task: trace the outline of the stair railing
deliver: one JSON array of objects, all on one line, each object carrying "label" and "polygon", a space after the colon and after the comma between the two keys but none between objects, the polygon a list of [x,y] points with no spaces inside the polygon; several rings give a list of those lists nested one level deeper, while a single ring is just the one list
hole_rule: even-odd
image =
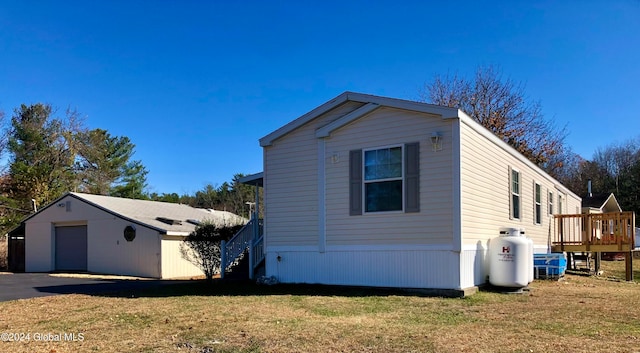
[{"label": "stair railing", "polygon": [[231,266],[236,260],[252,243],[254,236],[254,219],[245,224],[229,241],[221,241],[221,267],[220,272],[221,278],[224,278],[224,274],[227,268]]}]

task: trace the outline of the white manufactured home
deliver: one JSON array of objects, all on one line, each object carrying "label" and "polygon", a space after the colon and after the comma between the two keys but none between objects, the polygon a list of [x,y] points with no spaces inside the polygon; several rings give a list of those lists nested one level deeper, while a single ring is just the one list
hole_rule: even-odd
[{"label": "white manufactured home", "polygon": [[346,92],[260,139],[264,154],[264,170],[258,183],[264,187],[265,216],[260,247],[265,254],[266,275],[276,277],[280,282],[412,288],[458,291],[462,293],[486,282],[489,272],[487,264],[488,243],[505,227],[520,228],[534,241],[535,252],[548,252],[554,225],[553,215],[560,213],[580,213],[581,199],[507,144],[458,109],[357,93]]},{"label": "white manufactured home", "polygon": [[68,193],[23,221],[22,226],[11,233],[23,232],[24,244],[24,267],[26,272],[48,272],[52,271],[85,272],[158,278],[177,278],[203,275],[202,271],[181,256],[180,245],[185,236],[191,233],[199,222],[207,220],[239,224],[247,221],[243,218],[229,212],[193,208],[186,205],[76,193]]}]

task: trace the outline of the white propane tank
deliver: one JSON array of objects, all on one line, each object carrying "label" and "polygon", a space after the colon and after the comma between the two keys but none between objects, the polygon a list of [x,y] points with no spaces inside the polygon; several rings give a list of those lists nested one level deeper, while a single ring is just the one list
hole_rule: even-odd
[{"label": "white propane tank", "polygon": [[500,236],[491,240],[489,249],[490,259],[490,273],[489,280],[492,285],[503,287],[526,287],[529,282],[529,272],[533,271],[532,251],[530,251],[529,242],[526,237],[520,235],[521,231],[515,228],[502,228],[500,231]]},{"label": "white propane tank", "polygon": [[[528,237],[525,237],[528,243],[529,254],[529,258],[527,260],[529,267],[528,273],[529,273],[528,283],[529,283],[533,282],[534,278],[534,243],[532,239]],[[522,228],[521,233],[521,235],[525,236],[524,235],[524,231]]]}]

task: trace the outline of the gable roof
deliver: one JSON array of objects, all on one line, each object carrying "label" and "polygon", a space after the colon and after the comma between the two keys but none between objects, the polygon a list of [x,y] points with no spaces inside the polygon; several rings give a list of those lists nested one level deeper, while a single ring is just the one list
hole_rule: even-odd
[{"label": "gable roof", "polygon": [[[623,212],[618,202],[613,193],[608,194],[604,193],[605,194],[595,194],[587,195],[583,196],[582,201],[582,208],[588,208],[597,209],[602,211],[605,207],[612,208],[611,212]],[[617,211],[613,211],[614,208]]]},{"label": "gable roof", "polygon": [[261,147],[270,146],[273,142],[327,112],[349,101],[363,103],[363,106],[318,130],[316,137],[325,137],[333,131],[365,115],[382,106],[420,112],[440,116],[444,119],[449,118],[456,118],[467,115],[459,109],[400,99],[384,97],[347,91],[307,113],[285,125],[259,140]]},{"label": "gable roof", "polygon": [[195,229],[196,223],[206,220],[217,222],[227,222],[231,224],[244,224],[247,220],[230,212],[196,208],[187,205],[164,202],[123,198],[90,194],[70,192],[59,198],[27,218],[23,222],[35,216],[44,210],[59,204],[64,205],[61,201],[68,197],[73,198],[121,218],[137,224],[150,228],[167,235],[187,235]]}]

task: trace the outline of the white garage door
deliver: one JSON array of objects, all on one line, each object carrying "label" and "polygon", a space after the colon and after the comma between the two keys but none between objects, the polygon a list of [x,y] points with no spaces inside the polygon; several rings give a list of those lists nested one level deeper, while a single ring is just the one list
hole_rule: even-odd
[{"label": "white garage door", "polygon": [[56,227],[55,232],[55,254],[56,270],[69,271],[87,271],[87,226],[67,226],[65,227]]}]

